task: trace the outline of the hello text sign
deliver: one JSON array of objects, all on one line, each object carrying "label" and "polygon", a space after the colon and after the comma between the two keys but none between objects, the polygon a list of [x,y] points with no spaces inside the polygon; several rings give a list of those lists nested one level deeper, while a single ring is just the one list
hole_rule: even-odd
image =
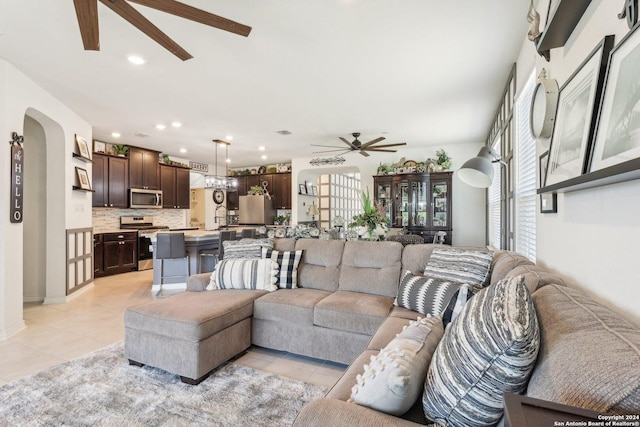
[{"label": "hello text sign", "polygon": [[11,149],[11,190],[10,219],[11,223],[21,223],[23,219],[23,184],[24,162],[24,153],[22,145],[23,137],[14,133],[12,134]]}]

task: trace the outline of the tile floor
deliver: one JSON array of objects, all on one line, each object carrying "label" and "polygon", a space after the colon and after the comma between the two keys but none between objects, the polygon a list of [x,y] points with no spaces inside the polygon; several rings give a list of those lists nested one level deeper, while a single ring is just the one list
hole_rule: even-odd
[{"label": "tile floor", "polygon": [[[152,280],[152,269],[95,279],[94,285],[84,290],[72,300],[64,304],[25,303],[24,308],[25,329],[0,343],[0,386],[18,379],[124,339],[124,312],[127,307],[152,300],[153,296],[150,291]],[[252,346],[245,354],[235,359],[234,363],[328,387],[332,386],[345,370],[346,366],[339,364]]]}]

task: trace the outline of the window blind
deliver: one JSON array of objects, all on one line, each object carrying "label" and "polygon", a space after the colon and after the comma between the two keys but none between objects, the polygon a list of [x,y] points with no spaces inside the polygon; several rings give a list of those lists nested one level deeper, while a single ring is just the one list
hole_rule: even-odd
[{"label": "window blind", "polygon": [[515,163],[516,181],[515,185],[516,211],[516,251],[525,256],[535,263],[536,259],[536,166],[537,162],[536,149],[536,140],[532,137],[529,127],[529,114],[535,83],[535,74],[532,72],[519,98],[516,102],[516,117],[517,135],[515,147]]},{"label": "window blind", "polygon": [[[501,249],[501,230],[502,226],[501,221],[501,167],[500,163],[493,163],[494,173],[494,177],[490,187],[488,189],[488,223],[489,244],[496,249]],[[492,148],[499,153],[500,151],[500,138],[497,136],[497,140],[492,144]]]}]

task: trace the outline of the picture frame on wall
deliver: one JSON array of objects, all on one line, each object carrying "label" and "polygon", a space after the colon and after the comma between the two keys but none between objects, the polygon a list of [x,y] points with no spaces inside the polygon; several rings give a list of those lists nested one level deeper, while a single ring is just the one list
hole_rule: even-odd
[{"label": "picture frame on wall", "polygon": [[106,143],[99,141],[95,141],[94,139],[93,146],[93,151],[97,153],[105,153],[106,151]]},{"label": "picture frame on wall", "polygon": [[592,172],[622,163],[640,157],[640,81],[637,76],[640,59],[640,32],[637,25],[634,30],[625,36],[611,53],[602,100],[598,116],[598,124],[588,171]]},{"label": "picture frame on wall", "polygon": [[318,195],[318,191],[317,186],[313,185],[315,186],[312,186],[312,194],[313,196],[317,196]]},{"label": "picture frame on wall", "polygon": [[313,183],[309,181],[305,181],[306,189],[306,194],[311,195],[313,194]]},{"label": "picture frame on wall", "polygon": [[304,183],[300,183],[302,184],[299,184],[299,194],[301,194],[306,195],[307,193],[306,185]]},{"label": "picture frame on wall", "polygon": [[90,181],[87,170],[79,167],[75,168],[79,184],[79,188],[83,189],[84,190],[90,191],[92,190]]},{"label": "picture frame on wall", "polygon": [[557,213],[557,193],[544,193],[540,195],[540,213]]},{"label": "picture frame on wall", "polygon": [[539,188],[541,188],[545,186],[549,156],[549,151],[547,150],[546,152],[539,156]]},{"label": "picture frame on wall", "polygon": [[82,158],[86,159],[91,160],[91,153],[89,149],[89,145],[85,139],[76,134],[75,136],[75,140],[78,152],[78,153]]},{"label": "picture frame on wall", "polygon": [[579,176],[586,172],[591,144],[595,134],[595,127],[597,120],[597,112],[603,90],[605,74],[609,56],[613,46],[614,36],[605,36],[598,45],[565,83],[560,90],[555,122],[551,140],[550,153],[545,185],[550,185],[565,181]]}]

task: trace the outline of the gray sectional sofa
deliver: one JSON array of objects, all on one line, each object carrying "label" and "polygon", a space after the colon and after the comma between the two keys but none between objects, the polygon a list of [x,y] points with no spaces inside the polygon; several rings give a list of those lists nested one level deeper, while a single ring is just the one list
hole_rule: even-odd
[{"label": "gray sectional sofa", "polygon": [[[195,379],[252,344],[350,365],[343,376],[324,398],[308,403],[295,420],[296,426],[390,426],[426,424],[420,398],[410,411],[399,418],[348,402],[357,374],[363,373],[364,365],[420,314],[393,304],[399,285],[401,273],[408,270],[417,275],[422,273],[435,246],[430,244],[403,246],[396,242],[349,242],[306,239],[278,239],[273,248],[280,251],[305,250],[298,269],[298,288],[270,292],[255,290],[237,291],[222,290],[204,291],[209,282],[210,273],[189,277],[187,293],[132,308],[125,317],[127,357],[135,363],[147,363],[183,375],[181,366],[163,366],[163,362],[147,355],[162,352],[162,346],[173,345],[175,337],[164,337],[167,330],[172,334],[188,334],[188,352],[170,356],[189,366],[189,357],[196,357],[198,367],[187,377]],[[540,350],[526,393],[530,396],[603,412],[637,412],[640,407],[640,329],[578,291],[566,286],[562,278],[512,252],[499,251],[494,255],[488,284],[493,285],[505,278],[521,276],[533,299],[540,329]],[[168,316],[182,325],[187,315],[191,329],[184,330],[165,324],[153,327],[145,326],[145,316],[162,318],[165,311],[172,313]],[[220,339],[239,342],[224,354],[208,355],[220,352]],[[209,304],[215,305],[223,320],[213,322],[206,312]],[[233,298],[230,310],[222,309],[227,293],[243,294]],[[212,334],[219,334],[216,346],[207,341]],[[240,328],[223,336],[230,328]],[[145,343],[141,346],[133,343],[140,340]]]}]

